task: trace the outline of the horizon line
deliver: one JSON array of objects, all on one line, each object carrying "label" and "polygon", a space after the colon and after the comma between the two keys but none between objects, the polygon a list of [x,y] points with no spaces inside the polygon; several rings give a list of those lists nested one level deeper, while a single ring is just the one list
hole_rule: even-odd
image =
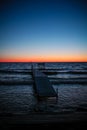
[{"label": "horizon line", "polygon": [[0,61],[0,63],[15,63],[13,62],[20,63],[33,63],[42,62],[40,63],[45,62],[50,62],[48,63],[53,62],[55,63],[56,62],[62,63],[62,62],[66,63],[67,62],[67,63],[72,62],[74,63],[79,62],[86,63],[87,61],[4,61]]}]

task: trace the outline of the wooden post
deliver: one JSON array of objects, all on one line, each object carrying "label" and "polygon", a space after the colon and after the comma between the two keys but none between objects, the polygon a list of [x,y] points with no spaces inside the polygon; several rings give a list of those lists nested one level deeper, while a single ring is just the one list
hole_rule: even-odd
[{"label": "wooden post", "polygon": [[56,94],[57,92],[56,100],[58,103],[58,88],[56,88]]}]

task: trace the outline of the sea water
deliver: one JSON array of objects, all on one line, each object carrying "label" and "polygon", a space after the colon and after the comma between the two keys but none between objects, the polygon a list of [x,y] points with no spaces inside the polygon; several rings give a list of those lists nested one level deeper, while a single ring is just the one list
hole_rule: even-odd
[{"label": "sea water", "polygon": [[[53,88],[54,88],[58,95],[58,99],[56,103],[53,103],[53,102],[49,104],[45,101],[38,103],[38,101],[34,91],[34,87],[32,82],[29,81],[33,80],[32,77],[31,73],[29,73],[31,70],[31,63],[0,63],[0,114],[24,114],[40,112],[64,112],[83,111],[87,111],[87,63],[45,63],[45,69],[53,70],[55,71],[56,69],[57,73],[55,74],[49,74],[47,75],[50,81],[54,81],[52,83]],[[39,103],[39,107],[38,106]]]}]

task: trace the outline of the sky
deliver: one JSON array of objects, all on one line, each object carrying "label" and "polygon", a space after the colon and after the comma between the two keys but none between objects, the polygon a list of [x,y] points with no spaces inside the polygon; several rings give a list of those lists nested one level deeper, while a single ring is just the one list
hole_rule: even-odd
[{"label": "sky", "polygon": [[1,0],[0,3],[0,62],[38,62],[42,61],[49,62],[80,62],[87,62],[87,4],[86,0]]}]

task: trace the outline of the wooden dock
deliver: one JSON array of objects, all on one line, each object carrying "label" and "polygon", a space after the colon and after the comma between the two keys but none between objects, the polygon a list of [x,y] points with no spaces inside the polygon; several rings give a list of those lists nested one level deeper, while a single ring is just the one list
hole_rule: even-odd
[{"label": "wooden dock", "polygon": [[57,97],[57,94],[52,86],[52,85],[47,76],[43,73],[38,70],[33,68],[32,72],[33,70],[33,76],[35,88],[36,93],[39,98],[43,98],[52,97]]}]

